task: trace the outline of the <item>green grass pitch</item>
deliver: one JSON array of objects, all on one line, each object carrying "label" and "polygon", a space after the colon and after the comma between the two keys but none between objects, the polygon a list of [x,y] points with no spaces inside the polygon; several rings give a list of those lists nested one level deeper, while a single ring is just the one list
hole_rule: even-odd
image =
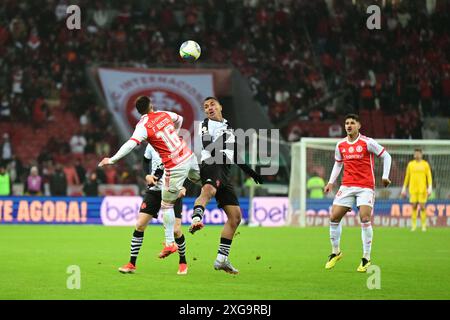
[{"label": "green grass pitch", "polygon": [[[450,229],[438,228],[413,233],[406,229],[392,228],[375,228],[371,261],[381,269],[381,288],[368,290],[367,281],[371,274],[362,274],[355,272],[361,257],[361,232],[359,228],[344,228],[341,246],[344,256],[332,270],[325,270],[324,265],[330,250],[327,228],[254,228],[241,226],[233,242],[230,257],[233,264],[241,271],[237,276],[213,270],[221,229],[217,226],[208,226],[194,235],[187,234],[187,227],[183,226],[187,242],[187,251],[189,274],[185,276],[176,275],[179,255],[175,254],[164,260],[157,259],[163,237],[162,226],[152,226],[147,229],[137,266],[137,274],[121,274],[116,269],[128,261],[130,239],[133,229],[129,227],[81,226],[2,226],[0,228],[0,259],[1,263],[0,282],[0,299],[166,299],[212,300],[227,299],[235,300],[248,299],[262,300],[273,299],[293,300],[304,299],[450,299]],[[67,289],[67,268],[71,265],[79,265],[81,273],[81,289]]]}]

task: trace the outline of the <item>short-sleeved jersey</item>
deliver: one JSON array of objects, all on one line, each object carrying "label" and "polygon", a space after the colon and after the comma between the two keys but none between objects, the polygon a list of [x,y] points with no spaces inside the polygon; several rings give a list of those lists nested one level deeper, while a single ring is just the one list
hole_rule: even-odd
[{"label": "short-sleeved jersey", "polygon": [[404,183],[404,188],[409,184],[409,194],[420,193],[427,193],[427,187],[432,185],[432,179],[431,170],[429,165],[427,161],[423,160],[419,161],[413,160],[408,163]]},{"label": "short-sleeved jersey", "polygon": [[[199,133],[201,138],[206,134],[210,135],[213,143],[217,141],[223,134],[226,134],[226,138],[223,142],[223,148],[219,151],[227,157],[232,163],[234,158],[234,146],[235,141],[234,130],[226,119],[224,119],[221,121],[217,121],[206,118],[203,122],[199,129]],[[201,160],[202,162],[209,158],[213,156],[210,151],[209,151],[202,147],[201,156]],[[229,148],[231,144],[233,148]]]},{"label": "short-sleeved jersey", "polygon": [[385,149],[374,140],[360,134],[355,141],[350,142],[345,138],[337,143],[335,151],[335,161],[344,163],[344,173],[342,181],[342,186],[368,188],[375,189],[374,160],[374,154],[378,157],[382,155]]},{"label": "short-sleeved jersey", "polygon": [[166,169],[170,169],[183,162],[191,156],[192,152],[189,148],[184,140],[179,137],[174,122],[181,122],[181,117],[175,113],[166,111],[155,111],[142,116],[136,127],[131,139],[135,141],[139,144],[145,140],[158,152]]}]

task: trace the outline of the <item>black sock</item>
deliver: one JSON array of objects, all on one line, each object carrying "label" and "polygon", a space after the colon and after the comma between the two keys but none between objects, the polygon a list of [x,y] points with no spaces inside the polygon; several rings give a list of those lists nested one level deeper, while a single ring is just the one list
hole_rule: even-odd
[{"label": "black sock", "polygon": [[221,237],[220,242],[218,253],[219,254],[221,254],[228,257],[229,253],[231,246],[232,240],[225,238]]},{"label": "black sock", "polygon": [[134,265],[136,265],[136,262],[138,254],[143,242],[144,232],[141,232],[136,230],[133,232],[133,236],[131,242],[130,258],[130,262]]},{"label": "black sock", "polygon": [[179,263],[186,263],[186,259],[185,255],[186,247],[185,239],[184,235],[181,235],[181,237],[175,239],[176,244],[177,242],[178,247],[179,259]]},{"label": "black sock", "polygon": [[204,207],[200,205],[195,205],[193,211],[192,218],[197,217],[199,217],[201,219],[203,218],[205,207]]}]

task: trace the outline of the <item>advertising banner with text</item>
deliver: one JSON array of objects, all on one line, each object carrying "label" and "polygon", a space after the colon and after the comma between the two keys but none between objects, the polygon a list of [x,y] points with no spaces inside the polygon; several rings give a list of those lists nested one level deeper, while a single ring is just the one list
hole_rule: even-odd
[{"label": "advertising banner with text", "polygon": [[[105,197],[0,197],[0,224],[101,224],[109,226],[134,226],[143,199],[139,196],[108,196]],[[285,226],[288,213],[288,197],[255,197],[253,201],[250,220],[253,225],[272,227]],[[409,227],[412,208],[410,204],[401,200],[379,200],[375,205],[373,220],[375,226]],[[307,226],[328,226],[332,200],[311,200],[307,202],[306,222]],[[429,226],[450,226],[450,200],[434,200],[425,206]],[[222,209],[218,209],[214,199],[208,205],[205,211],[204,222],[208,224],[224,224],[227,220],[226,214]],[[190,224],[195,198],[184,198],[183,203],[182,220],[183,224]],[[359,219],[355,208],[344,217],[343,225],[359,226]],[[244,221],[248,221],[249,202],[247,198],[239,198]],[[153,219],[152,224],[162,224],[162,215],[160,214],[157,219]],[[293,215],[292,224],[296,225],[298,216]]]}]

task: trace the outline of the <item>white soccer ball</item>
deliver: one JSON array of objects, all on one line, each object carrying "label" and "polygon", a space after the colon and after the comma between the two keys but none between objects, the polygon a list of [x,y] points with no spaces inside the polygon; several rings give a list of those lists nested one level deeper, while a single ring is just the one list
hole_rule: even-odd
[{"label": "white soccer ball", "polygon": [[201,53],[201,49],[198,43],[192,40],[188,40],[183,43],[180,47],[179,53],[182,59],[189,61],[194,61],[198,59],[200,57]]}]

